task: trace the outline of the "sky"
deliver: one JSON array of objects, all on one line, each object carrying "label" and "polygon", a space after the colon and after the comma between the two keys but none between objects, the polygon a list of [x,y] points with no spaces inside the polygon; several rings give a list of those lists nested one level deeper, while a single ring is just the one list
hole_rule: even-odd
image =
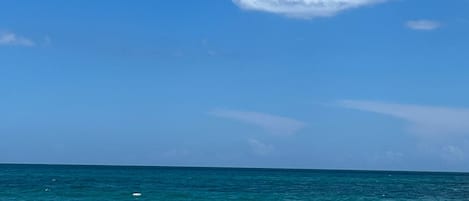
[{"label": "sky", "polygon": [[450,171],[469,171],[469,62],[467,55],[469,51],[469,0],[264,0],[122,1],[61,0],[23,1],[3,0],[0,7],[0,163],[91,164],[179,166],[252,167],[291,168]]}]

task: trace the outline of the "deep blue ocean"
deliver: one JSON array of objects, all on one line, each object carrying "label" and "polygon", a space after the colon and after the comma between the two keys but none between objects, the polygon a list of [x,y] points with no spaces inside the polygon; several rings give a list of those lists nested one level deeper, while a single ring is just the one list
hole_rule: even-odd
[{"label": "deep blue ocean", "polygon": [[130,201],[134,200],[147,201],[185,201],[196,200],[205,201],[244,200],[259,201],[330,200],[359,201],[374,200],[433,200],[437,201],[452,200],[469,200],[469,174],[457,173],[392,172],[378,171],[349,171],[315,170],[259,169],[211,168],[140,167],[106,166],[0,165],[0,201]]}]

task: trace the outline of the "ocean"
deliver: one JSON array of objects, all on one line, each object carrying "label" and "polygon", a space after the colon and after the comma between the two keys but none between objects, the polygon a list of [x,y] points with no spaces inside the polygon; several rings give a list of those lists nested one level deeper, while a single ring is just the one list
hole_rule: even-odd
[{"label": "ocean", "polygon": [[34,165],[33,165],[0,165],[0,201],[151,201],[275,201],[301,201],[305,200],[332,201],[350,201],[395,200],[404,201],[409,200],[442,201],[451,200],[460,201],[469,200],[469,174],[461,173],[404,172],[370,171],[307,170],[273,169],[209,168],[155,167],[97,166]]}]

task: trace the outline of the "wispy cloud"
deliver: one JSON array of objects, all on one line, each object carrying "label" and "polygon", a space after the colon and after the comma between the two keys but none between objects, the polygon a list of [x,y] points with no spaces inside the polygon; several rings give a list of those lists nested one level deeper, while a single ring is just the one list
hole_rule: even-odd
[{"label": "wispy cloud", "polygon": [[449,145],[442,147],[441,154],[442,158],[448,161],[462,161],[466,158],[465,153],[462,149],[456,146],[452,145]]},{"label": "wispy cloud", "polygon": [[429,31],[437,29],[441,27],[441,23],[437,21],[429,20],[412,20],[406,22],[406,26],[411,29],[416,30]]},{"label": "wispy cloud", "polygon": [[341,107],[377,113],[390,116],[404,120],[410,123],[412,131],[422,134],[446,135],[461,134],[469,134],[469,109],[463,108],[436,107],[432,106],[427,106],[404,104],[387,103],[370,101],[344,100],[338,102]]},{"label": "wispy cloud", "polygon": [[44,38],[43,42],[43,46],[50,46],[52,44],[52,40],[50,36],[46,35]]},{"label": "wispy cloud", "polygon": [[233,0],[233,2],[241,8],[247,10],[251,10],[260,11],[283,15],[285,16],[298,18],[309,19],[316,17],[324,17],[333,16],[343,11],[355,8],[357,8],[373,4],[385,2],[387,0]]},{"label": "wispy cloud", "polygon": [[35,43],[31,40],[27,38],[23,37],[11,32],[0,32],[0,47],[1,45],[5,46],[9,45],[10,46],[24,46],[28,47],[35,46]]},{"label": "wispy cloud", "polygon": [[230,119],[257,126],[262,128],[273,134],[284,135],[291,135],[297,132],[301,129],[305,127],[306,124],[300,121],[291,118],[262,113],[256,112],[245,111],[227,110],[223,110],[217,109],[219,110],[214,110],[209,113],[213,115],[219,117]]},{"label": "wispy cloud", "polygon": [[248,143],[254,153],[258,155],[266,155],[272,152],[274,149],[273,145],[267,144],[264,143],[258,140],[254,139],[250,139],[249,138]]}]

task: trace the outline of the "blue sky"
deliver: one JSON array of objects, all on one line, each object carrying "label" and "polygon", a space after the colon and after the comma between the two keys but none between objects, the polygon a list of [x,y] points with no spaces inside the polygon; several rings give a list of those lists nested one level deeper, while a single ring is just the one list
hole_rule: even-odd
[{"label": "blue sky", "polygon": [[230,0],[108,2],[104,1],[73,1],[46,0],[42,1],[4,1],[0,8],[0,162],[19,163],[113,164],[263,167],[469,171],[469,67],[467,56],[469,49],[469,0],[446,1],[438,0],[419,1],[405,0]]}]

